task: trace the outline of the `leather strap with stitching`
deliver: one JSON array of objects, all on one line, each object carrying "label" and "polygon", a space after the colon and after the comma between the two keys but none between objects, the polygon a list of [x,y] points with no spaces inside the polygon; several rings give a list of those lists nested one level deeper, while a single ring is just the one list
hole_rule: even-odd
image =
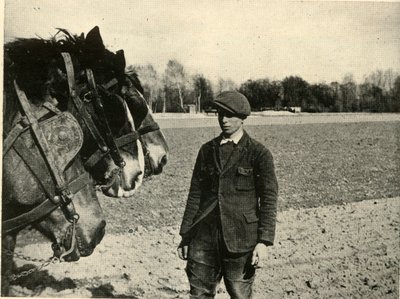
[{"label": "leather strap with stitching", "polygon": [[14,81],[14,86],[21,105],[25,115],[29,122],[34,135],[38,142],[38,146],[43,153],[43,157],[47,163],[47,164],[54,179],[58,190],[65,190],[67,187],[63,177],[60,174],[55,164],[53,156],[43,132],[39,126],[38,122],[31,109],[30,104],[25,94],[19,87],[16,81]]},{"label": "leather strap with stitching", "polygon": [[[47,198],[46,200],[36,207],[29,211],[25,213],[11,219],[6,220],[2,222],[2,233],[6,234],[16,230],[21,229],[28,224],[39,220],[47,215],[59,207],[63,203],[60,201],[56,202]],[[85,172],[69,183],[70,191],[74,194],[78,192],[85,187],[90,179],[89,174]]]},{"label": "leather strap with stitching", "polygon": [[[76,87],[74,75],[74,71],[71,57],[69,53],[63,52],[62,55],[66,68],[71,101],[75,108],[88,129],[90,133],[96,142],[98,147],[98,151],[97,151],[88,158],[85,164],[93,166],[99,162],[103,157],[109,153],[109,150],[107,145],[100,133],[97,127],[94,123],[92,118],[86,109],[83,103],[76,93]],[[71,110],[71,107],[68,108]]]},{"label": "leather strap with stitching", "polygon": [[114,161],[116,165],[120,166],[125,163],[122,157],[116,144],[108,122],[106,117],[102,103],[98,93],[92,69],[86,69],[86,73],[88,82],[92,92],[94,96],[94,102],[97,108],[97,112],[102,120],[103,131],[105,134],[106,141],[110,148],[110,154]]}]

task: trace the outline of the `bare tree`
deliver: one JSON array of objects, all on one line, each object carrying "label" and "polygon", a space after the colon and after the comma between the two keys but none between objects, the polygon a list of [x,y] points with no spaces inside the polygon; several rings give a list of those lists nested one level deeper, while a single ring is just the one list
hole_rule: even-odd
[{"label": "bare tree", "polygon": [[343,108],[345,112],[353,111],[357,111],[359,108],[359,104],[357,98],[357,86],[351,73],[349,73],[344,76],[341,86],[340,84],[340,88],[342,99]]},{"label": "bare tree", "polygon": [[179,105],[182,111],[185,111],[183,106],[184,102],[184,90],[189,84],[188,76],[187,75],[182,64],[176,60],[173,59],[168,61],[164,76],[165,82],[165,87],[168,89],[176,90],[178,94],[179,100]]},{"label": "bare tree", "polygon": [[196,74],[193,78],[193,82],[194,82],[193,86],[195,98],[196,108],[196,112],[201,112],[201,109],[211,105],[211,103],[213,100],[213,93],[210,81],[203,76],[205,75],[200,74]]},{"label": "bare tree", "polygon": [[399,74],[392,69],[390,68],[386,70],[385,71],[380,69],[377,70],[368,75],[365,79],[365,83],[368,83],[380,88],[386,92],[389,92],[393,89],[395,80],[398,75]]},{"label": "bare tree", "polygon": [[220,78],[218,81],[217,86],[217,90],[216,88],[217,94],[218,94],[224,91],[235,90],[239,89],[238,88],[237,84],[231,79],[230,78],[226,79]]}]

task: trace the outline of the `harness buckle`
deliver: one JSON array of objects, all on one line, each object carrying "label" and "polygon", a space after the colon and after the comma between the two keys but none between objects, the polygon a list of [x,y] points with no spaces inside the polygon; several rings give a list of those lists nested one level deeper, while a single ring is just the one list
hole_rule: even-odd
[{"label": "harness buckle", "polygon": [[19,122],[21,125],[21,126],[25,128],[26,127],[27,127],[31,125],[27,117],[26,116],[22,116],[19,121]]},{"label": "harness buckle", "polygon": [[57,188],[57,190],[59,194],[59,196],[55,196],[54,200],[57,203],[61,201],[62,204],[66,206],[70,204],[71,203],[73,198],[73,194],[69,190],[67,185],[65,185]]},{"label": "harness buckle", "polygon": [[72,199],[73,197],[69,190],[65,190],[62,192],[61,199],[63,203],[63,204],[68,205],[72,202]]},{"label": "harness buckle", "polygon": [[85,93],[83,97],[83,101],[86,103],[90,103],[92,101],[93,97],[93,93],[90,91],[89,91]]}]

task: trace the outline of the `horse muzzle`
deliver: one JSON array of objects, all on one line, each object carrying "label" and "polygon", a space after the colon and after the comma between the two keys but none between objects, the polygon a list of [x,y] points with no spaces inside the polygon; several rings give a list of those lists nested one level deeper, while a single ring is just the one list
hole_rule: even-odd
[{"label": "horse muzzle", "polygon": [[163,168],[167,163],[168,157],[167,159],[167,154],[161,156],[157,161],[152,158],[148,152],[145,156],[145,177],[148,177],[152,175],[157,175],[162,173],[163,169]]},{"label": "horse muzzle", "polygon": [[76,227],[74,224],[70,224],[72,225],[68,226],[67,230],[61,242],[57,243],[53,243],[52,246],[53,252],[55,257],[59,258],[60,260],[69,262],[76,261],[80,259],[80,253],[77,245],[76,234]]},{"label": "horse muzzle", "polygon": [[72,224],[69,226],[64,237],[60,243],[54,243],[52,246],[53,251],[55,256],[66,262],[70,262],[79,260],[81,256],[82,257],[88,256],[92,254],[95,248],[100,242],[104,236],[105,232],[105,228],[106,222],[103,220],[98,227],[92,238],[89,240],[85,238],[82,230],[79,226]]},{"label": "horse muzzle", "polygon": [[137,167],[133,167],[129,168],[130,164],[129,163],[119,172],[113,174],[112,178],[109,179],[109,183],[99,186],[102,192],[107,196],[120,198],[123,197],[127,198],[132,196],[136,191],[142,182],[143,174],[142,170]]}]

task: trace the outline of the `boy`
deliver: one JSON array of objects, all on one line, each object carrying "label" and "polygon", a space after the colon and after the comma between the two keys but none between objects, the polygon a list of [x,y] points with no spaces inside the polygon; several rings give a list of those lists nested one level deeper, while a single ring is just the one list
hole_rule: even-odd
[{"label": "boy", "polygon": [[251,111],[249,102],[243,94],[235,91],[225,91],[218,96],[214,103],[217,107],[219,124],[222,131],[221,135],[208,142],[201,147],[196,161],[185,211],[180,231],[182,241],[178,248],[179,257],[188,261],[186,270],[190,284],[190,298],[214,298],[218,284],[223,276],[228,293],[233,298],[251,298],[255,269],[261,267],[266,258],[267,246],[272,246],[275,234],[276,210],[278,187],[272,155],[264,146],[251,138],[243,129],[243,123]]}]

